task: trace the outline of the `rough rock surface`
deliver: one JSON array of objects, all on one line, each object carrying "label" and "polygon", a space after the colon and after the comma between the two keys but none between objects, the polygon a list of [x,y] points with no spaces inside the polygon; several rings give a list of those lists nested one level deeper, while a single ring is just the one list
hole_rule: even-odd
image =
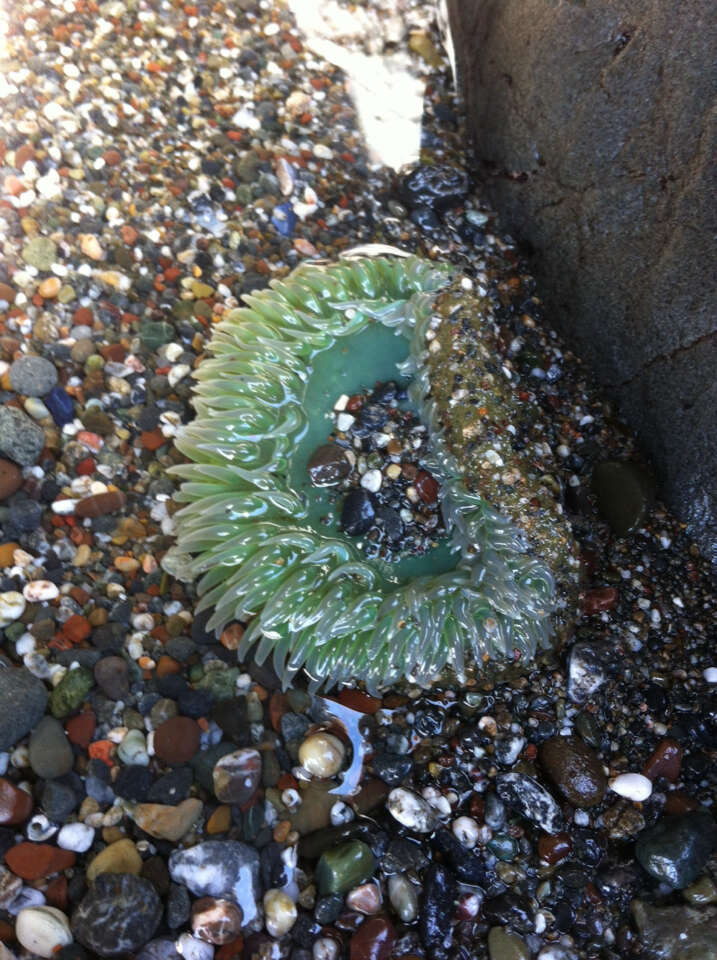
[{"label": "rough rock surface", "polygon": [[709,0],[690,0],[686,5],[648,0],[583,4],[549,0],[449,0],[454,42],[478,162],[490,194],[507,227],[534,252],[532,262],[548,312],[614,395],[661,475],[662,491],[717,562],[717,422],[713,414],[717,401],[717,323],[714,272],[708,267],[715,259],[714,195],[717,190],[717,169],[711,161],[715,147],[715,77],[712,47],[717,9]]}]

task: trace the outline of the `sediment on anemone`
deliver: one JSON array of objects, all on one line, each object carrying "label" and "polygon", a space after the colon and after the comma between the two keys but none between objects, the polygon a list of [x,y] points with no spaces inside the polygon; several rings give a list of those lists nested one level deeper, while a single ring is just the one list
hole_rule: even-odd
[{"label": "sediment on anemone", "polygon": [[[183,482],[175,498],[184,505],[176,514],[177,544],[164,560],[167,570],[198,579],[199,611],[212,610],[207,627],[219,631],[233,620],[248,622],[238,653],[240,659],[252,650],[259,663],[269,657],[285,684],[303,667],[315,687],[359,680],[373,691],[405,677],[427,685],[448,667],[462,680],[470,663],[531,657],[549,644],[559,603],[555,579],[541,549],[540,530],[532,537],[465,481],[455,441],[447,443],[443,409],[434,396],[429,347],[442,318],[435,308],[439,297],[455,287],[448,267],[424,260],[380,257],[325,265],[304,265],[267,289],[244,297],[246,306],[231,311],[215,328],[210,357],[196,370],[195,420],[184,428],[175,442],[190,462],[172,469]],[[396,359],[386,340],[387,329],[397,337],[400,375],[410,379],[409,398],[430,436],[425,466],[440,482],[441,507],[449,544],[439,552],[389,566],[363,556],[349,537],[324,525],[325,503],[310,499],[298,478],[305,474],[308,439],[326,430],[324,409],[315,409],[322,354],[345,358],[350,375]],[[495,409],[510,417],[510,395],[496,383]],[[553,521],[566,527],[556,507]]]}]

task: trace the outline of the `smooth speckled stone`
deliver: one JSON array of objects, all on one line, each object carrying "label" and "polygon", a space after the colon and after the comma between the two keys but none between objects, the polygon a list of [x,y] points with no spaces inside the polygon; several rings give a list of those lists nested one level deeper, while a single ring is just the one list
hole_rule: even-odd
[{"label": "smooth speckled stone", "polygon": [[51,239],[44,237],[34,237],[25,244],[22,251],[22,257],[25,262],[30,265],[41,271],[49,271],[57,259],[57,248],[55,243]]},{"label": "smooth speckled stone", "polygon": [[148,880],[129,874],[111,874],[106,873],[99,875],[72,915],[71,927],[76,940],[88,949],[103,957],[118,957],[138,950],[150,940],[162,918],[162,903],[152,884]]},{"label": "smooth speckled stone", "polygon": [[320,894],[344,893],[368,879],[373,873],[376,867],[376,860],[370,848],[360,840],[352,840],[341,844],[323,854],[319,860],[316,870],[316,878]]},{"label": "smooth speckled stone", "polygon": [[175,883],[185,884],[196,897],[209,896],[232,900],[241,908],[245,925],[251,924],[258,914],[257,902],[260,896],[259,856],[255,849],[241,842],[213,840],[200,843],[185,850],[176,850],[170,855],[169,862],[170,876]]},{"label": "smooth speckled stone", "polygon": [[28,907],[20,911],[17,916],[15,926],[15,935],[20,944],[32,954],[44,958],[51,958],[56,950],[71,943],[73,939],[70,929],[69,921],[64,913],[56,908],[45,905]]},{"label": "smooth speckled stone", "polygon": [[47,691],[43,683],[24,668],[0,668],[0,751],[9,750],[37,724],[43,716],[47,702]]},{"label": "smooth speckled stone", "polygon": [[42,428],[21,410],[15,407],[0,406],[0,453],[22,467],[30,466],[36,463],[45,444],[45,434]]},{"label": "smooth speckled stone", "polygon": [[199,939],[212,944],[221,945],[231,942],[239,936],[242,926],[242,911],[236,904],[228,900],[209,897],[197,899],[192,906],[191,916],[192,930],[195,936]]},{"label": "smooth speckled stone", "polygon": [[717,955],[717,908],[709,906],[698,909],[684,904],[664,907],[655,907],[640,900],[633,900],[631,907],[647,960],[713,960]]},{"label": "smooth speckled stone", "polygon": [[50,710],[55,718],[64,718],[79,708],[94,685],[94,678],[92,672],[85,667],[80,666],[67,672],[50,696]]},{"label": "smooth speckled stone", "polygon": [[557,736],[546,740],[541,746],[539,752],[540,762],[548,777],[566,800],[578,808],[589,808],[600,803],[607,789],[607,779],[597,754],[576,736]]},{"label": "smooth speckled stone", "polygon": [[196,753],[199,747],[200,739],[200,730],[196,722],[188,717],[177,716],[171,718],[163,723],[156,729],[154,739],[154,748],[156,756],[165,763],[174,764],[180,764],[188,762]]},{"label": "smooth speckled stone", "polygon": [[562,825],[562,816],[557,803],[548,791],[531,776],[518,773],[508,773],[497,776],[496,786],[499,797],[510,807],[524,817],[540,826],[546,833],[553,834],[560,832]]},{"label": "smooth speckled stone", "polygon": [[53,363],[43,357],[35,356],[21,356],[11,364],[9,371],[10,382],[13,390],[22,395],[30,397],[40,397],[45,395],[57,385],[58,379],[57,371]]},{"label": "smooth speckled stone", "polygon": [[396,940],[395,928],[388,918],[376,916],[365,920],[351,938],[350,945],[350,960],[388,960],[392,953]]},{"label": "smooth speckled stone", "polygon": [[391,904],[401,920],[405,923],[410,923],[415,920],[418,912],[418,894],[417,887],[404,874],[389,876],[388,885],[389,898]]},{"label": "smooth speckled stone", "polygon": [[61,723],[53,717],[44,716],[34,729],[31,736],[29,746],[29,758],[31,767],[38,777],[45,779],[51,779],[62,776],[70,771],[73,765],[73,754],[71,746]]},{"label": "smooth speckled stone", "polygon": [[243,806],[253,797],[261,781],[262,760],[260,752],[252,748],[246,748],[226,754],[220,758],[214,767],[212,775],[215,795],[220,802]]},{"label": "smooth speckled stone", "polygon": [[713,851],[717,848],[717,824],[710,813],[705,810],[698,810],[675,816],[661,818],[655,825],[641,833],[636,844],[635,855],[642,867],[657,880],[668,884],[675,889],[683,889],[695,881],[703,869]]},{"label": "smooth speckled stone", "polygon": [[490,960],[530,960],[531,952],[526,943],[519,937],[500,927],[493,927],[488,933],[488,947]]}]

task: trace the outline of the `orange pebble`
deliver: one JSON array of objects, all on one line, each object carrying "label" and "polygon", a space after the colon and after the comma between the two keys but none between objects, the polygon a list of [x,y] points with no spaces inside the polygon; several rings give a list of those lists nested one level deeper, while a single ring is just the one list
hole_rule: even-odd
[{"label": "orange pebble", "polygon": [[110,740],[99,740],[89,744],[88,748],[88,752],[91,758],[101,760],[109,766],[113,765],[111,757],[116,746]]}]

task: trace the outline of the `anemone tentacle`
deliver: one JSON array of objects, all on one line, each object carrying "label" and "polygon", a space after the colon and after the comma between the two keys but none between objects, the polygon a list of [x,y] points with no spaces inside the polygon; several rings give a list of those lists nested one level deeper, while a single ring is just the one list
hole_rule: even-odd
[{"label": "anemone tentacle", "polygon": [[[245,306],[231,311],[216,327],[210,349],[213,355],[198,367],[194,392],[196,419],[181,430],[176,446],[190,461],[171,469],[179,479],[176,556],[187,555],[188,576],[198,578],[199,610],[213,610],[208,626],[218,632],[234,619],[250,620],[237,652],[241,658],[252,650],[260,661],[269,657],[286,684],[303,666],[316,687],[360,679],[373,691],[406,676],[426,684],[448,665],[462,678],[469,659],[529,657],[549,642],[556,590],[548,565],[532,555],[523,531],[467,487],[446,444],[426,365],[426,335],[431,323],[433,298],[450,277],[448,269],[431,261],[380,257],[301,267],[267,289],[244,297]],[[350,542],[310,530],[303,501],[289,485],[289,462],[308,420],[301,406],[314,356],[338,340],[364,330],[370,322],[383,324],[408,339],[408,358],[399,369],[412,378],[409,395],[430,435],[431,470],[441,481],[441,509],[457,564],[452,570],[397,583]]]}]

